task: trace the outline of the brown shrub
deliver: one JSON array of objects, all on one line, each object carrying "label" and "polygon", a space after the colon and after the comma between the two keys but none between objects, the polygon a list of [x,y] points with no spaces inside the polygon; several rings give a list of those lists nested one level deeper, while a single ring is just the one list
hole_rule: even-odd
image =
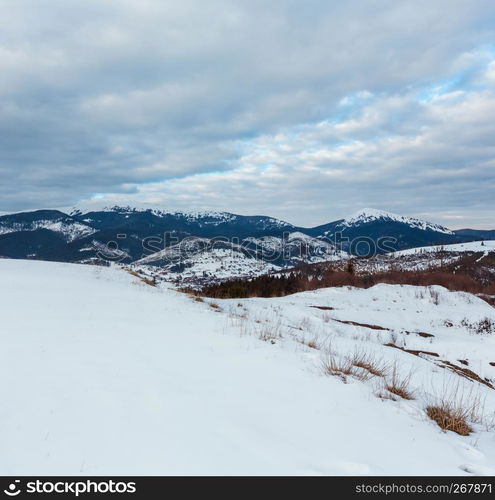
[{"label": "brown shrub", "polygon": [[463,436],[468,436],[473,430],[467,421],[468,411],[466,408],[458,407],[453,407],[447,404],[443,404],[439,406],[427,406],[426,411],[428,417],[435,421],[443,430],[449,430],[457,433]]},{"label": "brown shrub", "polygon": [[[276,275],[266,275],[248,280],[238,279],[206,286],[200,292],[188,290],[192,293],[218,298],[269,297],[284,296],[298,292],[326,287],[332,287],[351,286],[363,288],[368,288],[378,283],[411,285],[428,287],[435,285],[440,285],[452,291],[462,291],[477,294],[488,302],[495,293],[495,283],[487,283],[480,279],[476,279],[467,270],[436,270],[408,271],[392,270],[381,272],[360,274],[355,272],[351,273],[331,267],[339,264],[328,264],[326,268],[307,265]],[[434,303],[438,303],[439,299],[437,292],[433,290],[431,294],[431,299]]]}]

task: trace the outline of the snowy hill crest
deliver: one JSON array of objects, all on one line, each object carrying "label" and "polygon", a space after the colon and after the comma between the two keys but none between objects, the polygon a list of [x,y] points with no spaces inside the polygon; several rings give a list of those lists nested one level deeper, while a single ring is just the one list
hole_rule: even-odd
[{"label": "snowy hill crest", "polygon": [[416,218],[404,216],[381,210],[372,208],[365,208],[344,219],[342,224],[347,227],[356,226],[377,221],[392,221],[402,223],[414,228],[421,229],[427,231],[433,231],[451,235],[453,236],[454,232],[443,226]]}]

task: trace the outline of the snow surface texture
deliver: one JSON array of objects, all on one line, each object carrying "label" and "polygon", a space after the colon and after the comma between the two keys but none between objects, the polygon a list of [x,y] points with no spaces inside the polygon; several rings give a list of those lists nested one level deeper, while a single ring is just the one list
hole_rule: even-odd
[{"label": "snow surface texture", "polygon": [[466,252],[482,252],[486,255],[489,253],[495,252],[495,240],[489,240],[485,241],[475,241],[471,242],[454,244],[422,247],[413,248],[396,252],[389,254],[391,257],[395,257],[405,255],[410,255],[427,253],[448,252],[457,252],[461,253]]},{"label": "snow surface texture", "polygon": [[[0,473],[4,475],[132,475],[199,474],[420,475],[495,474],[495,437],[481,424],[473,424],[475,432],[467,437],[443,431],[425,416],[424,407],[429,397],[459,382],[464,389],[477,391],[485,400],[485,412],[494,413],[494,391],[481,383],[469,381],[435,364],[442,360],[468,359],[470,369],[494,379],[495,334],[475,334],[462,324],[466,316],[472,323],[487,317],[495,320],[494,308],[473,296],[434,288],[380,285],[367,290],[342,288],[318,290],[275,299],[253,299],[198,302],[163,283],[158,289],[119,269],[32,261],[0,260],[1,345]],[[417,398],[413,401],[381,399],[375,395],[383,381],[378,377],[365,381],[323,375],[319,366],[325,345],[342,356],[361,348],[389,361],[397,360],[404,373],[414,369],[412,383]],[[382,344],[393,341],[399,346],[439,352],[439,358],[416,356]],[[339,322],[348,320],[378,325],[389,330],[377,330]],[[425,339],[413,332],[421,331],[436,335]]]},{"label": "snow surface texture", "polygon": [[399,222],[409,225],[410,227],[417,228],[424,230],[428,230],[435,231],[447,234],[455,234],[450,230],[443,226],[418,219],[395,214],[381,210],[371,208],[367,208],[357,212],[343,221],[342,225],[348,227],[369,223],[378,220],[387,220]]}]

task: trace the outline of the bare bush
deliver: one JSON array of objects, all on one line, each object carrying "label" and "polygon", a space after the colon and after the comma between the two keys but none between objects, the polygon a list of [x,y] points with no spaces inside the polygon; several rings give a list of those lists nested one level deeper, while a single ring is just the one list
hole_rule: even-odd
[{"label": "bare bush", "polygon": [[439,305],[440,303],[440,295],[438,291],[432,288],[429,288],[429,291],[432,303],[435,305]]},{"label": "bare bush", "polygon": [[490,318],[486,317],[478,321],[470,322],[466,317],[461,321],[461,325],[466,328],[472,333],[480,335],[489,334],[495,334],[495,322]]}]

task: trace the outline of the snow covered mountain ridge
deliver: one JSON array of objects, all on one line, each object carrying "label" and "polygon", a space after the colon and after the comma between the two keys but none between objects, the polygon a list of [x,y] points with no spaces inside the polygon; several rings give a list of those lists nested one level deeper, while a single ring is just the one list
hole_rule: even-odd
[{"label": "snow covered mountain ridge", "polygon": [[[255,218],[264,219],[268,225],[275,227],[295,227],[289,223],[276,218],[260,215],[248,216],[240,215],[224,211],[206,210],[194,210],[186,211],[182,210],[176,211],[169,211],[162,209],[142,208],[138,207],[122,206],[115,205],[111,207],[104,207],[100,212],[112,212],[118,214],[129,216],[135,214],[144,214],[148,213],[160,218],[164,218],[168,217],[182,219],[189,222],[196,222],[208,225],[215,225],[232,222],[240,218]],[[79,215],[83,213],[80,209],[74,208],[70,215]]]},{"label": "snow covered mountain ridge", "polygon": [[[295,229],[307,234],[305,230],[316,229],[299,227],[285,221],[272,217],[260,215],[249,216],[236,214],[224,211],[206,210],[186,210],[170,211],[165,209],[124,206],[115,205],[111,207],[105,207],[100,210],[87,212],[75,207],[71,210],[69,217],[79,218],[86,213],[112,213],[121,215],[126,217],[138,214],[150,214],[162,218],[169,217],[181,219],[191,222],[200,222],[206,225],[215,225],[232,222],[241,218],[262,219],[268,222],[270,226],[275,227]],[[346,227],[350,227],[380,221],[391,221],[405,224],[411,227],[452,235],[456,233],[442,225],[413,217],[401,215],[375,208],[364,208],[355,212],[346,218],[337,220],[328,224],[338,224]],[[12,215],[29,214],[34,212],[22,212],[0,215],[0,219]],[[84,222],[91,222],[91,218]]]},{"label": "snow covered mountain ridge", "polygon": [[424,230],[428,230],[453,235],[453,231],[441,225],[411,217],[403,216],[382,210],[370,208],[365,208],[355,213],[349,217],[343,220],[342,224],[348,227],[360,225],[378,221],[392,221],[402,223],[414,228],[418,228]]},{"label": "snow covered mountain ridge", "polygon": [[[375,209],[364,209],[349,217],[315,227],[299,227],[272,217],[259,215],[249,216],[217,211],[180,211],[174,212],[158,209],[150,209],[114,206],[103,210],[86,212],[75,208],[69,215],[57,210],[41,210],[0,216],[0,257],[88,263],[102,260],[102,249],[109,245],[120,250],[107,253],[112,261],[116,255],[124,255],[128,264],[191,237],[211,239],[220,238],[233,242],[252,241],[263,247],[262,260],[270,247],[279,248],[283,239],[285,248],[293,243],[314,249],[312,258],[302,257],[298,263],[310,263],[324,259],[333,260],[335,253],[328,245],[340,251],[360,256],[368,256],[382,253],[432,245],[447,245],[488,238],[475,230],[453,231],[440,225]],[[144,251],[146,241],[159,239],[161,243],[150,245],[154,251]],[[295,253],[290,250],[290,259],[276,264],[286,266],[295,262]],[[385,248],[378,243],[385,238],[392,243]],[[173,236],[173,241],[164,241],[165,234]],[[365,245],[353,243],[364,240]]]},{"label": "snow covered mountain ridge", "polygon": [[[274,226],[295,228],[295,226],[285,221],[276,218],[264,216],[247,216],[235,214],[224,211],[204,210],[178,211],[169,211],[161,209],[142,208],[116,205],[116,206],[103,208],[102,212],[112,212],[127,215],[139,213],[150,213],[158,217],[176,217],[191,221],[202,221],[203,223],[212,225],[232,222],[234,220],[241,217],[259,217],[267,220]],[[405,216],[379,209],[371,208],[364,208],[337,222],[349,227],[383,220],[399,222],[417,228],[445,233],[446,234],[454,234],[453,231],[441,225],[413,217]],[[78,209],[74,209],[71,215],[83,213]]]}]

